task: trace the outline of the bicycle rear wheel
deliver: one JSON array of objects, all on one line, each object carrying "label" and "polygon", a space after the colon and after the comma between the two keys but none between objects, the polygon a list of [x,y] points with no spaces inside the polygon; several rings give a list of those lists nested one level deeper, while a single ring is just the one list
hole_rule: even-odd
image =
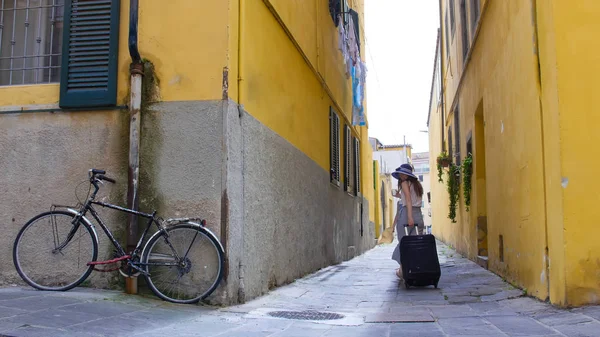
[{"label": "bicycle rear wheel", "polygon": [[149,288],[160,298],[170,302],[187,304],[194,303],[209,296],[217,287],[223,276],[224,253],[216,238],[202,227],[196,224],[187,223],[174,226],[159,234],[154,235],[145,246],[142,257],[141,264],[149,274],[146,278]]},{"label": "bicycle rear wheel", "polygon": [[[64,211],[54,211],[39,214],[27,222],[17,235],[13,248],[13,261],[16,269],[21,278],[32,287],[42,290],[55,291],[65,291],[77,286],[87,278],[92,271],[93,266],[87,266],[88,262],[97,260],[98,243],[93,230],[80,220],[77,230],[73,232],[74,226],[73,222],[75,217],[72,213]],[[69,233],[73,234],[69,241]]]}]

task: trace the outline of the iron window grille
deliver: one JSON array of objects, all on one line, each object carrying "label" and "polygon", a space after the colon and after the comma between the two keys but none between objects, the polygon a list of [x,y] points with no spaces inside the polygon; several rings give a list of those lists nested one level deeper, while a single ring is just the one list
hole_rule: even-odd
[{"label": "iron window grille", "polygon": [[64,0],[0,0],[0,85],[16,85],[60,82],[61,53],[63,36]]}]

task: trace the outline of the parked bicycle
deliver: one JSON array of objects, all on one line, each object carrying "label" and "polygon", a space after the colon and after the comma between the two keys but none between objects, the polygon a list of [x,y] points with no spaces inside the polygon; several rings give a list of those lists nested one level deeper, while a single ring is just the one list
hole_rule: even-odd
[{"label": "parked bicycle", "polygon": [[[118,270],[125,276],[130,277],[143,275],[154,294],[164,300],[176,303],[195,303],[209,296],[217,287],[223,276],[224,262],[224,249],[214,234],[205,227],[206,222],[200,219],[186,218],[164,220],[156,215],[156,211],[145,213],[95,200],[101,182],[115,183],[114,179],[108,178],[103,170],[91,169],[89,173],[90,193],[78,210],[72,207],[54,205],[51,211],[42,213],[34,217],[25,224],[16,237],[13,249],[13,261],[17,271],[23,280],[34,288],[51,291],[64,291],[74,288],[86,280],[93,270],[102,271]],[[92,205],[101,206],[149,219],[147,225],[133,252],[126,253]],[[105,261],[97,261],[98,253],[98,237],[94,224],[85,216],[89,212],[115,247],[115,258]],[[157,231],[143,244],[152,224],[156,225]],[[99,269],[99,265],[118,265],[112,269]]]}]

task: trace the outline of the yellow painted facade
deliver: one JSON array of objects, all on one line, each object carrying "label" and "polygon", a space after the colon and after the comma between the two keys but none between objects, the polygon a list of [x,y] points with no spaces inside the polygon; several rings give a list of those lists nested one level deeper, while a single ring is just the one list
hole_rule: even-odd
[{"label": "yellow painted facade", "polygon": [[[351,79],[346,77],[343,59],[338,47],[338,34],[330,14],[327,2],[314,0],[298,2],[283,0],[255,0],[201,1],[175,0],[165,7],[160,0],[148,0],[140,3],[139,18],[139,53],[154,64],[156,75],[159,80],[160,101],[213,100],[223,98],[223,69],[228,69],[228,97],[244,106],[245,110],[307,155],[329,172],[329,106],[333,107],[340,114],[341,127],[352,119],[352,94]],[[57,107],[59,96],[59,84],[11,86],[0,87],[0,104],[13,110],[29,110],[44,107]],[[118,103],[125,105],[129,99],[129,58],[128,47],[129,1],[121,1],[119,49]],[[361,142],[361,181],[363,186],[372,181],[371,165],[372,151],[368,143],[368,127],[352,127],[353,133]],[[349,1],[349,6],[358,12],[360,17],[362,55],[364,55],[364,0]],[[373,200],[371,189],[363,189],[365,198]]]},{"label": "yellow painted facade", "polygon": [[[217,1],[203,2],[183,0],[172,0],[168,6],[164,6],[162,0],[146,0],[140,2],[139,17],[139,32],[138,39],[140,54],[154,63],[157,76],[160,80],[160,93],[162,101],[174,101],[220,99],[222,95],[222,69],[228,65],[227,59],[235,56],[236,51],[232,51],[229,41],[231,37],[227,23],[229,13],[236,10],[229,5],[235,1]],[[11,106],[28,109],[28,105],[39,105],[58,104],[60,84],[9,86],[0,86],[0,105]],[[119,46],[118,104],[126,104],[129,99],[129,65],[131,61],[128,50],[129,1],[121,1]],[[195,15],[181,15],[187,12]]]},{"label": "yellow painted facade", "polygon": [[[599,216],[597,193],[585,194],[583,190],[594,191],[599,187],[593,171],[599,159],[588,150],[600,139],[600,135],[593,129],[600,117],[596,110],[595,80],[600,73],[593,35],[599,28],[600,3],[588,2],[575,4],[567,0],[507,1],[479,1],[479,17],[472,7],[477,2],[441,0],[441,39],[439,43],[443,97],[443,104],[432,104],[429,111],[430,163],[435,168],[437,155],[444,150],[457,154],[459,164],[464,159],[468,146],[474,156],[470,212],[466,212],[461,184],[456,224],[448,219],[448,197],[445,174],[443,183],[437,183],[437,175],[432,173],[433,233],[473,260],[487,261],[488,268],[526,290],[531,295],[558,305],[598,304],[600,300],[599,246],[596,241],[600,231],[594,221]],[[452,2],[455,6],[452,12],[449,7]]]},{"label": "yellow painted facade", "polygon": [[[341,123],[349,124],[352,117],[352,89],[350,79],[346,77],[341,53],[338,49],[337,30],[330,15],[327,2],[313,0],[298,2],[265,0],[243,2],[240,23],[240,48],[239,101],[249,113],[304,152],[323,168],[329,171],[329,106],[333,107],[339,114]],[[354,135],[361,139],[362,158],[371,158],[366,127],[352,127]],[[356,2],[354,9],[362,15],[363,3]],[[364,35],[361,35],[362,45],[364,47]],[[368,174],[363,172],[364,180]]]}]

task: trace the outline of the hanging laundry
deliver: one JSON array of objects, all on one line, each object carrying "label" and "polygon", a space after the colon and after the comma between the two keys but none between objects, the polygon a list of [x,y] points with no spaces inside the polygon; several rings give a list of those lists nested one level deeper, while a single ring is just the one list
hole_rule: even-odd
[{"label": "hanging laundry", "polygon": [[361,42],[360,41],[360,35],[359,16],[357,12],[352,9],[349,10],[349,11],[353,24],[350,28],[355,30],[355,33],[358,49],[360,53]]},{"label": "hanging laundry", "polygon": [[346,61],[348,52],[347,51],[347,34],[343,24],[341,15],[338,15],[339,26],[338,35],[338,48],[341,52],[344,60],[344,64]]},{"label": "hanging laundry", "polygon": [[342,58],[343,62],[346,66],[346,75],[347,79],[350,75],[351,65],[352,63],[348,51],[348,32],[345,28],[343,21],[342,15],[338,15],[338,23],[339,21],[338,29],[339,27],[338,36],[338,48],[342,54]]},{"label": "hanging laundry", "polygon": [[350,58],[352,61],[352,65],[355,66],[360,59],[360,53],[357,42],[356,32],[354,26],[353,18],[350,14],[349,18],[349,22],[347,31],[348,39],[348,51]]},{"label": "hanging laundry", "polygon": [[352,67],[352,88],[353,92],[352,117],[352,124],[362,126],[367,125],[364,117],[364,109],[363,105],[364,93],[364,83],[365,82],[361,83],[361,76],[359,76],[358,72],[361,71],[360,60],[359,61],[359,65]]}]

